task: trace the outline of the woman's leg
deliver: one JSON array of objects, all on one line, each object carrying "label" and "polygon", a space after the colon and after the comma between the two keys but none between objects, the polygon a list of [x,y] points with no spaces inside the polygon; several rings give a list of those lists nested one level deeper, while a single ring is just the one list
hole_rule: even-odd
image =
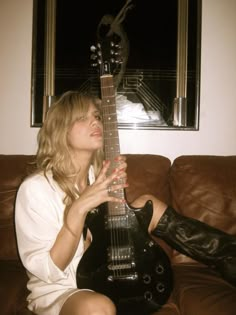
[{"label": "woman's leg", "polygon": [[152,230],[152,234],[164,240],[172,247],[178,251],[188,256],[213,268],[219,272],[225,280],[236,286],[236,237],[230,235],[222,231],[195,219],[186,217],[179,214],[171,207],[167,207],[164,213],[154,229]]},{"label": "woman's leg", "polygon": [[143,196],[134,201],[134,206],[140,207],[140,203],[144,204],[147,199],[153,200],[153,216],[149,228],[149,232],[153,235],[162,239],[173,248],[181,253],[186,255],[215,269],[221,274],[224,279],[236,287],[236,237],[223,232],[200,221],[180,215],[172,208],[152,196]]},{"label": "woman's leg", "polygon": [[115,306],[111,300],[106,296],[95,292],[87,291],[78,291],[70,296],[66,301],[63,306],[61,310],[59,315],[112,315],[116,315],[116,310]]}]

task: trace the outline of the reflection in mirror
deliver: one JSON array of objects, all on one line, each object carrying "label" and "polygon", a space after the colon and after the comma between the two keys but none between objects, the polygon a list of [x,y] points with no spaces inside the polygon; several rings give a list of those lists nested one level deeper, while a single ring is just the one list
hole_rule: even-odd
[{"label": "reflection in mirror", "polygon": [[72,90],[91,91],[99,95],[100,91],[99,74],[96,67],[91,66],[97,62],[90,48],[95,46],[107,36],[111,36],[118,44],[120,48],[120,63],[113,74],[117,92],[116,97],[117,112],[119,128],[134,129],[165,129],[198,130],[200,81],[201,4],[201,0],[154,0],[150,1],[132,0],[91,0],[85,1],[63,0],[34,0],[34,16],[32,65],[31,126],[36,127],[41,127],[46,112],[51,103],[65,91]]}]

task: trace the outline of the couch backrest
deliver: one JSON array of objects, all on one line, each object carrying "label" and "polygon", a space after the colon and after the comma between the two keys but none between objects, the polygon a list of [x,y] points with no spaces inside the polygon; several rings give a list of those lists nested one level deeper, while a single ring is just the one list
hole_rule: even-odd
[{"label": "couch backrest", "polygon": [[24,178],[27,174],[32,168],[33,156],[27,155],[0,155],[0,238],[1,242],[0,249],[0,260],[13,260],[18,259],[16,240],[15,236],[14,221],[14,208],[17,189]]},{"label": "couch backrest", "polygon": [[127,198],[130,203],[136,198],[143,194],[152,194],[168,204],[170,201],[170,193],[168,179],[169,174],[170,170],[171,162],[168,158],[159,155],[143,154],[126,154],[128,164],[127,171],[129,187],[126,189],[127,193]]},{"label": "couch backrest", "polygon": [[181,213],[187,216],[195,218],[220,229],[233,235],[236,235],[236,156],[198,156],[182,156],[177,158],[172,165],[170,176],[170,185],[173,207]]}]

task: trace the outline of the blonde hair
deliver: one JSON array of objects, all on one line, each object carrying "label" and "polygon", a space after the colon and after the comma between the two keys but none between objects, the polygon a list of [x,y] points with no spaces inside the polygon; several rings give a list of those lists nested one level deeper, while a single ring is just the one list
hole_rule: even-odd
[{"label": "blonde hair", "polygon": [[[43,171],[46,176],[47,171],[51,171],[54,179],[65,193],[65,197],[64,201],[66,208],[69,208],[72,203],[78,196],[79,192],[75,185],[75,178],[78,174],[73,164],[67,137],[68,131],[76,120],[83,116],[87,113],[91,103],[95,105],[99,110],[100,103],[99,99],[91,95],[82,93],[75,91],[68,91],[61,96],[49,109],[42,127],[38,134],[38,149],[36,157],[37,171]],[[97,150],[93,157],[92,163],[95,173],[95,177],[97,176],[102,166],[103,154],[103,150]]]}]

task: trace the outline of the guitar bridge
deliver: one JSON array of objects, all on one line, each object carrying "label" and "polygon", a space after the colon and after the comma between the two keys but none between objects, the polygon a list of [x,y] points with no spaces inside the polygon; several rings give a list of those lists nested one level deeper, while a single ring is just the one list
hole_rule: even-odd
[{"label": "guitar bridge", "polygon": [[109,282],[113,282],[118,280],[119,281],[133,281],[138,280],[138,275],[135,271],[134,273],[126,274],[117,274],[109,275],[107,278],[107,279]]},{"label": "guitar bridge", "polygon": [[134,261],[127,259],[115,260],[108,264],[108,269],[111,272],[107,279],[109,280],[107,281],[116,281],[114,280],[125,281],[131,280],[133,281],[138,279],[138,275],[137,273],[133,271],[136,265]]}]

